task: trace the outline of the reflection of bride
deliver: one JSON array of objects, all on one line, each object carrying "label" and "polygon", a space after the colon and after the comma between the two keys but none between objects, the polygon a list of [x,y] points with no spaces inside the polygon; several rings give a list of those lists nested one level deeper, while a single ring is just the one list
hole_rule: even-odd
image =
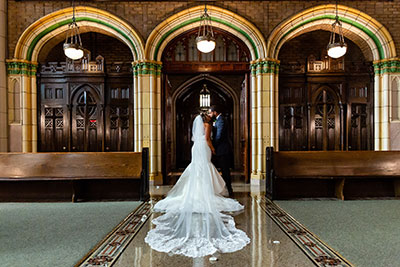
[{"label": "reflection of bride", "polygon": [[233,217],[220,212],[231,212],[243,210],[243,206],[235,200],[223,197],[221,194],[226,192],[225,183],[211,162],[211,152],[213,148],[210,140],[211,130],[210,119],[206,114],[202,113],[195,118],[193,125],[193,135],[192,160],[166,198],[155,204],[154,211],[166,213],[152,221],[157,227],[149,231],[144,241],[157,251],[184,255],[190,257],[201,257],[212,254],[218,251],[224,253],[240,250],[251,241],[244,232],[236,228]]}]

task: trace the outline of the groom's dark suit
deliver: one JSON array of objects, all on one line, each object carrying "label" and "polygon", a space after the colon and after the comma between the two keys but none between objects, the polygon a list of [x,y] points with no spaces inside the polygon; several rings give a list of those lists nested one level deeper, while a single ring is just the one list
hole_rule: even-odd
[{"label": "groom's dark suit", "polygon": [[215,149],[215,153],[216,153],[215,157],[217,166],[221,169],[222,175],[227,187],[229,194],[231,195],[233,191],[232,191],[230,170],[231,156],[232,153],[229,141],[227,125],[225,118],[221,114],[217,118],[213,128],[213,138],[212,142]]}]

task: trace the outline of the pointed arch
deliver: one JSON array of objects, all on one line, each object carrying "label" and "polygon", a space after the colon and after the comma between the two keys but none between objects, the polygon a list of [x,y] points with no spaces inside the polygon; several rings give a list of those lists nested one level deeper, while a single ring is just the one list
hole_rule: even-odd
[{"label": "pointed arch", "polygon": [[[168,18],[158,25],[151,33],[146,43],[145,54],[148,59],[156,61],[161,61],[161,55],[167,44],[173,39],[180,34],[191,29],[198,28],[200,24],[200,17],[204,10],[204,6],[197,6],[182,11]],[[261,32],[250,22],[244,18],[228,10],[219,7],[207,5],[208,12],[211,18],[213,27],[221,28],[234,34],[246,44],[250,51],[252,59],[253,60],[266,57],[266,47],[265,40]]]}]

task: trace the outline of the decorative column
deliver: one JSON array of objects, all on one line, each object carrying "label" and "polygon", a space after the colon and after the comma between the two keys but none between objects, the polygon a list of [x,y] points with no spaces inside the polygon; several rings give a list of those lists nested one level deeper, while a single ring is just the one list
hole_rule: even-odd
[{"label": "decorative column", "polygon": [[[21,96],[21,114],[22,148],[22,152],[37,152],[37,107],[36,94],[37,88],[36,81],[37,63],[24,60],[12,59],[10,60],[6,60],[9,86],[13,86],[17,82],[19,85]],[[13,88],[8,88],[10,92]]]},{"label": "decorative column", "polygon": [[393,91],[399,91],[399,88],[392,88],[392,86],[400,85],[397,83],[392,83],[393,79],[400,78],[400,58],[392,58],[374,62],[375,80],[374,87],[374,119],[375,123],[374,128],[375,140],[375,150],[391,150],[391,143],[398,143],[400,141],[390,139],[394,138],[398,138],[399,122],[391,119],[393,110],[392,105],[393,101],[392,96]]},{"label": "decorative column", "polygon": [[133,67],[134,83],[134,137],[135,151],[141,151],[143,147],[149,147],[150,165],[150,182],[153,184],[162,184],[161,161],[161,66],[162,68],[161,62],[149,61],[136,61],[132,63]]},{"label": "decorative column", "polygon": [[277,150],[278,138],[278,96],[277,79],[279,68],[279,61],[271,59],[260,59],[251,62],[251,183],[257,185],[262,185],[265,178],[265,151],[267,146],[274,146]]},{"label": "decorative column", "polygon": [[7,35],[6,37],[7,31],[7,1],[3,0],[0,0],[0,152],[8,152],[8,130],[7,101],[7,89],[6,70],[6,66],[5,62],[7,47]]}]

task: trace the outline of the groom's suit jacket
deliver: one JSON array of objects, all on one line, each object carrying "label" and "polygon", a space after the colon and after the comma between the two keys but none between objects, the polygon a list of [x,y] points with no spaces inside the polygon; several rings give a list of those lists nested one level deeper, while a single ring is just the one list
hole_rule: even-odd
[{"label": "groom's suit jacket", "polygon": [[221,115],[217,118],[217,119],[214,125],[213,130],[213,138],[212,142],[215,149],[216,153],[217,156],[221,156],[226,155],[231,153],[231,149],[229,141],[227,125],[225,118]]}]

